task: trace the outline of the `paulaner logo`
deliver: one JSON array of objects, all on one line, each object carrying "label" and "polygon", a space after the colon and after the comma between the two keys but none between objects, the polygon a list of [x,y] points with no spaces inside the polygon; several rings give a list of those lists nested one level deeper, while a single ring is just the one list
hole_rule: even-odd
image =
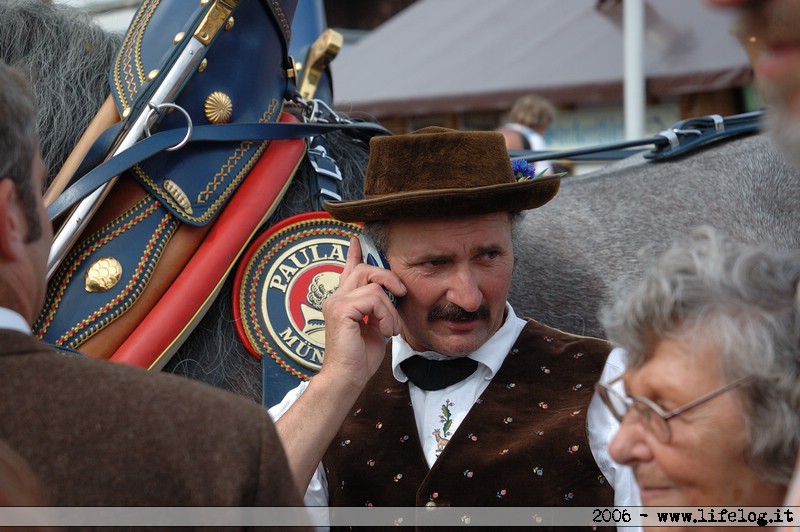
[{"label": "paulaner logo", "polygon": [[339,275],[345,264],[350,237],[359,233],[359,226],[334,220],[325,213],[309,213],[286,220],[263,235],[250,247],[237,272],[234,300],[234,311],[237,316],[237,328],[248,349],[258,358],[269,357],[291,374],[304,379],[308,378],[307,372],[318,372],[324,357],[325,333],[322,303],[338,287]]}]

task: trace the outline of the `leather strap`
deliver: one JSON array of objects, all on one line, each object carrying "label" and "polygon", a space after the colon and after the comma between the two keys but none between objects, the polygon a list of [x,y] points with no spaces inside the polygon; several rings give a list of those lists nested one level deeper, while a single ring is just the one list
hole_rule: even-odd
[{"label": "leather strap", "polygon": [[[658,135],[642,139],[612,143],[570,150],[556,151],[511,151],[512,158],[525,160],[531,162],[546,160],[570,159],[575,160],[608,160],[621,159],[637,153],[645,152],[644,157],[655,160],[663,160],[679,156],[713,142],[735,136],[759,132],[764,111],[757,111],[724,117],[713,115],[691,118],[673,124],[671,128],[661,131]],[[653,149],[629,149],[653,144]]]},{"label": "leather strap", "polygon": [[329,156],[326,147],[325,137],[317,136],[310,140],[310,146],[307,155],[314,171],[314,182],[310,188],[312,193],[311,202],[313,211],[322,211],[324,202],[328,200],[338,201],[342,199],[341,192],[342,174],[335,160]]},{"label": "leather strap", "polygon": [[[96,166],[68,187],[48,208],[49,219],[54,220],[73,205],[116,176],[154,155],[180,143],[186,134],[185,130],[171,129],[157,133],[138,142],[130,148]],[[254,141],[295,139],[324,134],[343,129],[364,132],[374,135],[391,135],[390,131],[377,124],[364,122],[334,124],[254,123],[194,126],[192,130],[189,142],[210,142],[250,140]],[[89,166],[89,163],[82,163],[80,167]],[[100,138],[106,138],[104,133]]]}]

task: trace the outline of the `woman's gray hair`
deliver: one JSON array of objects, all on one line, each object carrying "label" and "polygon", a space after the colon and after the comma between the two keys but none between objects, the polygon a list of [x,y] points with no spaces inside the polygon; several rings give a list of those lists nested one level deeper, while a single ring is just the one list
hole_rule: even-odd
[{"label": "woman's gray hair", "polygon": [[716,347],[720,352],[723,374],[729,382],[745,376],[750,377],[736,392],[742,402],[750,453],[750,465],[766,480],[785,485],[789,483],[800,444],[800,378],[800,250],[779,250],[741,244],[719,234],[712,228],[704,226],[693,231],[689,240],[673,245],[645,275],[644,279],[627,294],[600,314],[610,341],[628,350],[630,367],[640,367],[648,360],[658,339],[696,339],[698,345]]}]

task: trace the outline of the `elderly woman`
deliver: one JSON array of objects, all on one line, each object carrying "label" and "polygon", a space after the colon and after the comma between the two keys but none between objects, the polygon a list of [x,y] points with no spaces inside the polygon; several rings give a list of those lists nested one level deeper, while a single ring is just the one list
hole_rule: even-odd
[{"label": "elderly woman", "polygon": [[610,339],[629,353],[627,371],[617,380],[597,386],[599,395],[622,424],[609,449],[615,460],[634,469],[643,504],[649,506],[780,506],[785,496],[797,455],[800,437],[800,251],[777,251],[738,244],[705,227],[695,231],[687,244],[677,245],[665,253],[637,287],[602,315]]}]

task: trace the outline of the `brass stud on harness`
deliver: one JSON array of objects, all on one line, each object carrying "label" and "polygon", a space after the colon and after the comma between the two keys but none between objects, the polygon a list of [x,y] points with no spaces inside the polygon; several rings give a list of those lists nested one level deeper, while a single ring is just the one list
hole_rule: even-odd
[{"label": "brass stud on harness", "polygon": [[206,99],[204,105],[204,112],[207,119],[213,124],[218,124],[227,123],[230,119],[232,115],[232,100],[228,95],[220,91],[213,91]]},{"label": "brass stud on harness", "polygon": [[183,211],[189,215],[193,214],[193,210],[190,202],[187,196],[177,183],[169,179],[165,179],[163,183],[164,190],[173,198]]},{"label": "brass stud on harness", "polygon": [[208,63],[207,58],[203,58],[200,64],[197,69],[198,74],[199,73],[202,73],[207,67]]},{"label": "brass stud on harness", "polygon": [[230,17],[226,22],[224,27],[224,31],[230,31],[234,26],[235,22],[234,17]]},{"label": "brass stud on harness", "polygon": [[112,257],[104,257],[95,261],[86,272],[84,276],[85,286],[85,290],[90,293],[107,291],[114,287],[120,281],[122,274],[122,266],[118,260]]},{"label": "brass stud on harness", "polygon": [[173,43],[177,45],[178,44],[183,40],[185,36],[185,32],[180,32],[175,35],[173,39]]}]

